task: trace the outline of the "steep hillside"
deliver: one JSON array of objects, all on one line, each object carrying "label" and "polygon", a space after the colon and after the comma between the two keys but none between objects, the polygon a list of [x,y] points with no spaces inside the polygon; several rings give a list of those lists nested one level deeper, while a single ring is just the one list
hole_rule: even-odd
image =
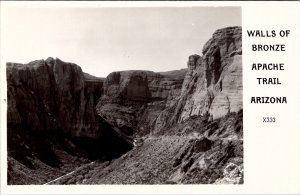
[{"label": "steep hillside", "polygon": [[87,164],[79,168],[71,174],[50,183],[51,184],[210,184],[219,183],[238,184],[243,183],[243,146],[242,133],[243,129],[242,118],[242,110],[238,113],[232,113],[213,121],[209,122],[204,118],[200,116],[187,120],[179,125],[172,128],[172,133],[168,135],[148,136],[136,139],[134,148],[127,153],[118,158],[111,161],[101,162],[97,161],[92,164]]}]

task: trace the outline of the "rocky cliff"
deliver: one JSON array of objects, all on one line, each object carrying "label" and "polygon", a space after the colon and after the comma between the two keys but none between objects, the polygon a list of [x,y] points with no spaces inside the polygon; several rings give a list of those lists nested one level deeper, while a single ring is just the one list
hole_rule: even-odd
[{"label": "rocky cliff", "polygon": [[71,63],[66,63],[58,59],[48,58],[46,61],[42,60],[35,61],[25,64],[7,63],[7,70],[8,94],[8,125],[29,126],[32,130],[49,131],[61,130],[73,136],[79,136],[83,134],[89,137],[96,137],[101,130],[101,126],[99,126],[99,121],[94,111],[94,105],[100,96],[103,82],[97,79],[91,80],[86,80],[80,67]]},{"label": "rocky cliff", "polygon": [[[66,155],[62,157],[58,151],[66,151],[71,154],[67,158],[72,159],[71,155],[80,157],[91,158],[111,158],[117,156],[130,149],[131,145],[126,139],[115,132],[112,127],[96,114],[95,109],[96,104],[102,92],[103,80],[83,73],[80,67],[75,64],[64,62],[58,59],[49,58],[46,60],[39,60],[31,62],[27,64],[7,63],[7,93],[8,99],[7,120],[8,150],[9,162],[12,163],[15,159],[22,164],[27,166],[32,169],[38,169],[40,161],[45,164],[51,166],[58,167],[66,163]],[[13,182],[18,176],[11,174],[10,177]],[[17,172],[12,170],[10,173]]]},{"label": "rocky cliff", "polygon": [[[227,27],[229,28],[220,29],[215,32],[212,37],[204,46],[202,50],[203,55],[201,56],[196,54],[189,56],[188,63],[188,70],[185,76],[180,95],[175,102],[162,112],[156,121],[153,131],[158,132],[165,128],[188,119],[190,117],[199,115],[203,116],[207,115],[214,119],[222,117],[231,112],[236,112],[242,109],[242,36],[240,27]],[[174,113],[171,115],[168,113]]]},{"label": "rocky cliff", "polygon": [[118,129],[120,132],[130,136],[136,134],[144,135],[149,133],[154,124],[156,119],[162,110],[169,106],[172,102],[180,93],[181,87],[186,70],[184,69],[176,71],[163,73],[156,73],[149,71],[131,71],[113,72],[107,77],[104,83],[103,95],[98,102],[97,109],[98,114],[113,126]]}]

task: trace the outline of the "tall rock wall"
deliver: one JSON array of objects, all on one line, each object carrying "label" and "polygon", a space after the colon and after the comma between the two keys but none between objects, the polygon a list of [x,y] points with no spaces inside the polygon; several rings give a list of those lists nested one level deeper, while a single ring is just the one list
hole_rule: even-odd
[{"label": "tall rock wall", "polygon": [[180,93],[181,87],[186,70],[181,70],[173,72],[171,77],[169,73],[156,73],[149,71],[132,71],[112,72],[106,79],[104,86],[104,93],[97,106],[97,113],[110,124],[118,129],[123,133],[130,136],[134,134],[147,134],[154,125],[156,119],[163,109],[170,104]]},{"label": "tall rock wall", "polygon": [[58,59],[48,58],[46,61],[42,60],[35,61],[25,64],[7,63],[8,105],[8,126],[13,126],[26,127],[33,130],[44,131],[54,131],[59,130],[74,136],[78,136],[83,135],[89,137],[96,137],[101,131],[101,126],[95,112],[94,106],[100,95],[103,82],[100,80],[86,80],[80,67],[71,63],[66,63]]},{"label": "tall rock wall", "polygon": [[167,127],[179,122],[186,121],[189,117],[199,115],[206,116],[210,116],[214,119],[220,118],[230,112],[238,112],[242,107],[242,34],[241,27],[228,27],[216,31],[208,42],[204,46],[202,50],[203,56],[195,55],[189,56],[188,63],[188,69],[182,86],[181,93],[176,102],[165,109],[157,119],[153,132],[156,133]]},{"label": "tall rock wall", "polygon": [[[74,166],[81,161],[72,162],[74,158],[109,160],[118,157],[132,148],[132,141],[126,137],[119,133],[96,113],[96,105],[103,91],[103,79],[92,76],[82,72],[81,68],[75,64],[64,62],[58,59],[49,58],[46,60],[39,60],[31,62],[27,64],[7,63],[7,94],[8,98],[7,117],[8,160],[10,168],[8,173],[9,183],[18,183],[18,174],[24,170],[33,169],[41,173],[35,178],[37,183],[43,182],[41,178],[53,178],[56,174],[48,177],[44,170],[61,167],[70,167]],[[14,162],[20,163],[25,167],[15,166]]]}]

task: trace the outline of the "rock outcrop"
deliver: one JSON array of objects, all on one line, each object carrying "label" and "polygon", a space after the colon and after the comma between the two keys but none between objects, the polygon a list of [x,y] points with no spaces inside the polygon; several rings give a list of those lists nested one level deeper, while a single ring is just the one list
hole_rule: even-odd
[{"label": "rock outcrop", "polygon": [[[9,173],[9,181],[13,183],[17,182],[18,178],[17,172],[25,172],[17,169],[24,166],[30,169],[36,169],[40,171],[41,178],[46,178],[50,174],[45,172],[46,168],[38,169],[42,167],[60,167],[70,163],[74,166],[77,164],[72,162],[74,158],[81,157],[92,159],[97,158],[110,159],[118,156],[127,151],[131,148],[131,143],[124,137],[115,132],[113,128],[100,117],[96,113],[95,107],[102,92],[103,80],[83,73],[80,67],[75,64],[64,62],[58,59],[49,58],[46,60],[39,60],[31,62],[27,64],[7,63],[7,94],[8,98],[7,117],[7,132],[9,165],[20,163],[23,166],[11,166]],[[36,179],[35,183],[41,182],[38,176],[26,174]],[[62,156],[66,151],[68,154]]]},{"label": "rock outcrop", "polygon": [[[240,27],[227,27],[229,28],[220,29],[215,32],[212,37],[204,46],[202,50],[203,55],[190,55],[188,62],[188,69],[182,86],[181,93],[176,102],[161,113],[157,120],[153,131],[155,133],[167,127],[186,120],[190,117],[200,115],[202,116],[209,115],[214,119],[222,117],[231,112],[238,112],[242,107],[242,32]],[[169,113],[173,113],[171,117]]]},{"label": "rock outcrop", "polygon": [[27,126],[33,130],[42,131],[52,131],[61,130],[73,136],[79,136],[83,134],[89,137],[96,137],[101,130],[101,126],[97,117],[94,111],[94,106],[100,95],[103,83],[101,80],[85,80],[84,75],[80,67],[71,63],[66,63],[58,59],[48,58],[46,61],[42,60],[35,61],[25,64],[7,63],[7,70],[8,94],[8,125],[20,126],[21,127]]},{"label": "rock outcrop", "polygon": [[114,72],[109,75],[108,76],[104,83],[104,88],[103,93],[97,106],[97,110],[98,114],[114,127],[119,130],[119,132],[130,136],[134,134],[147,134],[154,124],[156,119],[162,110],[171,104],[174,99],[180,94],[181,87],[183,80],[183,76],[186,71],[185,69],[176,71],[163,73],[156,73],[149,71],[130,71]]}]

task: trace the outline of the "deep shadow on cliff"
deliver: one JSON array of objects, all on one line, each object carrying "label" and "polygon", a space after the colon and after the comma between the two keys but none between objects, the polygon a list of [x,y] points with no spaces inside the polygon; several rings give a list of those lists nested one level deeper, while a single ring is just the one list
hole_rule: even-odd
[{"label": "deep shadow on cliff", "polygon": [[[51,58],[31,62],[27,64],[7,63],[8,105],[7,119],[8,151],[8,184],[41,184],[52,181],[48,184],[194,184],[222,183],[237,184],[243,183],[243,128],[242,95],[242,39],[240,27],[229,27],[217,30],[203,47],[201,55],[196,54],[188,57],[187,69],[156,73],[151,71],[127,71],[113,72],[103,79],[82,72],[81,68],[75,64]],[[54,181],[59,175],[64,177]]]},{"label": "deep shadow on cliff", "polygon": [[[31,62],[27,64],[7,63],[7,70],[8,97],[7,128],[8,150],[8,184],[42,183],[64,173],[60,172],[70,171],[84,162],[97,159],[108,160],[115,158],[127,151],[132,147],[131,141],[127,137],[123,137],[119,134],[95,112],[95,107],[102,92],[103,79],[97,78],[83,73],[80,67],[71,63],[66,63],[58,59],[49,58],[46,60],[40,60]],[[20,177],[18,174],[24,174]]]}]

